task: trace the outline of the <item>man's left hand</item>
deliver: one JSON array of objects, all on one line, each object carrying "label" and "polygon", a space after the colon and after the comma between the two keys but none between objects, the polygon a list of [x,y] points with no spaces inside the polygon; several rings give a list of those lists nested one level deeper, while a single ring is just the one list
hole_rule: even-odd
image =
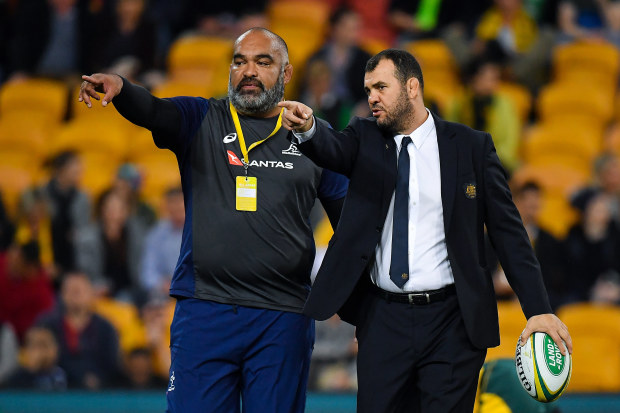
[{"label": "man's left hand", "polygon": [[[527,321],[526,326],[521,335],[521,346],[523,346],[531,334],[535,332],[543,332],[548,334],[554,341],[564,356],[567,351],[572,354],[573,349],[572,344],[572,340],[567,327],[556,315],[550,313],[533,316]],[[564,342],[568,348],[565,348]]]}]

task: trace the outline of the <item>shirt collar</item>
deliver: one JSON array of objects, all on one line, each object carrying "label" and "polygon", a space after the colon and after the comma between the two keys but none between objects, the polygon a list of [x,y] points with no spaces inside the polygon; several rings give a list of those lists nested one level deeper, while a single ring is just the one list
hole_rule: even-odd
[{"label": "shirt collar", "polygon": [[[435,129],[435,125],[433,117],[430,111],[426,108],[424,109],[428,112],[428,116],[424,123],[414,130],[412,134],[409,135],[413,143],[417,149],[420,149],[427,139],[427,138]],[[400,148],[403,137],[408,135],[400,134],[395,136],[394,137],[396,143],[399,150]]]}]

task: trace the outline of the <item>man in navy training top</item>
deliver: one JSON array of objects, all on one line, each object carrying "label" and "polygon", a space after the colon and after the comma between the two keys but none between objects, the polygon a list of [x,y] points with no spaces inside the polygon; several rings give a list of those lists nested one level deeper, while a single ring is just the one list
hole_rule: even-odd
[{"label": "man in navy training top", "polygon": [[177,157],[181,176],[186,212],[181,251],[169,292],[177,301],[171,332],[171,365],[167,399],[169,412],[239,412],[241,398],[244,412],[304,412],[309,362],[314,340],[314,321],[301,313],[310,288],[310,273],[314,256],[314,242],[308,217],[316,198],[320,199],[334,228],[338,219],[347,187],[346,178],[317,167],[291,143],[288,130],[281,128],[281,111],[277,104],[283,100],[284,88],[291,78],[293,69],[288,62],[288,47],[279,36],[265,29],[254,28],[241,35],[235,42],[227,99],[184,97],[160,99],[117,75],[103,74],[84,76],[79,98],[90,108],[92,99],[100,99],[96,92],[105,93],[102,102],[104,107],[114,99],[114,107],[128,120],[151,131],[156,145],[173,151]]}]

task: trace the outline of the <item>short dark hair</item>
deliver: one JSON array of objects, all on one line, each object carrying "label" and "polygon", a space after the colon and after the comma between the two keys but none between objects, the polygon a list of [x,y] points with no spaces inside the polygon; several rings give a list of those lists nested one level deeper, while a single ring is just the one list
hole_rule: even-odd
[{"label": "short dark hair", "polygon": [[413,55],[406,51],[398,49],[385,49],[368,60],[365,70],[366,73],[371,72],[375,70],[380,61],[384,60],[390,60],[394,63],[395,69],[395,75],[400,82],[404,85],[410,78],[415,77],[419,81],[421,89],[424,90],[424,84],[422,72],[420,65]]}]

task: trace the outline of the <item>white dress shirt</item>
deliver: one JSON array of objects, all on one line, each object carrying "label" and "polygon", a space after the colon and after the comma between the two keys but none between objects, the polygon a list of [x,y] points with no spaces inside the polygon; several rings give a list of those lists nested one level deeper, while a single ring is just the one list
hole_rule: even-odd
[{"label": "white dress shirt", "polygon": [[[410,135],[412,142],[407,148],[410,158],[408,237],[409,257],[409,278],[401,290],[391,279],[389,273],[391,258],[394,200],[393,193],[383,228],[381,239],[375,250],[375,261],[370,273],[372,281],[381,289],[393,292],[412,292],[438,289],[455,282],[448,258],[445,236],[441,192],[440,163],[436,129],[433,117],[427,109],[428,116],[425,122]],[[293,133],[299,142],[308,141],[315,133],[314,123],[312,129],[304,133]],[[397,156],[404,135],[395,136]]]},{"label": "white dress shirt", "polygon": [[[407,292],[433,290],[452,284],[454,280],[448,257],[445,237],[441,191],[440,164],[436,128],[432,115],[428,112],[427,120],[410,135],[412,142],[407,148],[410,158],[408,238],[409,256],[409,278],[401,290],[391,279],[389,272],[391,259],[394,199],[394,193],[391,199],[380,242],[375,251],[375,262],[370,272],[372,281],[381,289],[393,292]],[[402,140],[405,135],[394,136],[397,154],[399,153]]]}]

